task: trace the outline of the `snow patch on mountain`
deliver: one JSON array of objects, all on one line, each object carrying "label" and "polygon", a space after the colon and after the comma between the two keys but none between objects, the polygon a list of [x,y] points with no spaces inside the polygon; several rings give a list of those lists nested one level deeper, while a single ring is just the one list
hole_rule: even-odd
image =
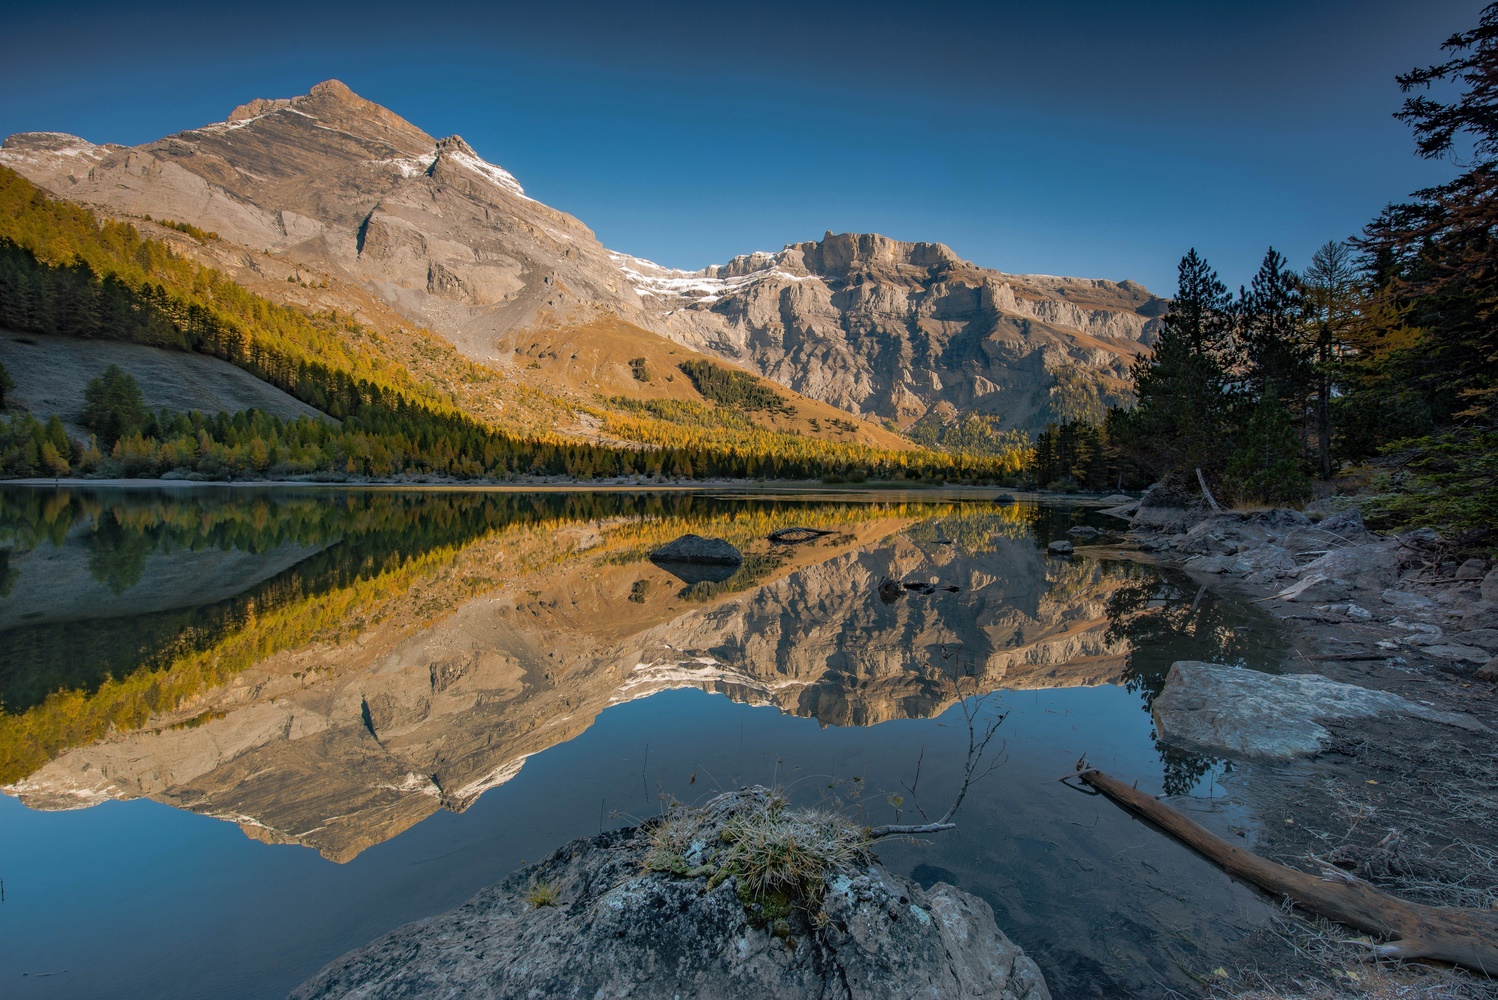
[{"label": "snow patch on mountain", "polygon": [[[728,295],[769,279],[797,282],[815,278],[810,275],[797,275],[777,267],[781,255],[762,252],[736,257],[730,265],[713,265],[696,272],[669,268],[641,258],[610,251],[609,256],[641,298],[678,299],[691,303],[709,305]],[[742,267],[736,267],[741,261],[760,265],[744,274]]]},{"label": "snow patch on mountain", "polygon": [[404,178],[408,178],[426,173],[430,169],[438,154],[435,147],[431,152],[420,157],[394,158],[369,161],[375,166],[392,168]]},{"label": "snow patch on mountain", "polygon": [[495,183],[515,196],[529,200],[533,200],[526,196],[522,187],[513,175],[501,168],[484,160],[466,149],[451,150],[448,155],[455,162]]},{"label": "snow patch on mountain", "polygon": [[0,148],[0,165],[49,164],[61,168],[65,163],[68,170],[74,169],[70,162],[84,158],[98,160],[117,147],[101,146],[74,135],[58,132],[32,132],[15,134],[6,138]]}]

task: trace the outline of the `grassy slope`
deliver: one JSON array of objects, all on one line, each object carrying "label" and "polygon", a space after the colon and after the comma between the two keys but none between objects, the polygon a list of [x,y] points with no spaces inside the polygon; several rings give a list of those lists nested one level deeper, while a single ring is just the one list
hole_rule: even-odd
[{"label": "grassy slope", "polygon": [[0,360],[14,381],[16,389],[7,395],[8,412],[25,411],[42,420],[57,414],[72,437],[87,441],[89,431],[76,421],[84,409],[84,385],[113,364],[135,377],[150,411],[164,409],[175,412],[257,409],[285,418],[322,415],[317,410],[227,362],[209,356],[128,343],[65,338],[0,330]]},{"label": "grassy slope", "polygon": [[[671,421],[654,421],[643,427],[639,416],[609,404],[610,397],[680,400],[708,405],[676,367],[680,361],[705,358],[726,365],[721,359],[704,355],[610,315],[576,326],[539,329],[504,335],[498,345],[507,357],[489,365],[470,361],[445,339],[416,327],[367,290],[285,257],[255,252],[221,240],[199,239],[156,223],[121,217],[155,239],[163,240],[179,253],[229,273],[237,283],[273,301],[309,312],[337,311],[354,317],[367,331],[364,345],[443,393],[465,412],[494,426],[523,433],[558,433],[581,440],[657,443],[675,436]],[[750,422],[766,433],[895,450],[916,448],[909,440],[830,405],[777,386],[776,390],[796,408],[796,416],[753,414]],[[742,444],[742,433],[695,420],[692,429],[710,444]],[[651,381],[635,380],[628,362],[645,357]],[[629,420],[604,420],[606,414],[629,415]],[[833,421],[854,424],[850,431]]]}]

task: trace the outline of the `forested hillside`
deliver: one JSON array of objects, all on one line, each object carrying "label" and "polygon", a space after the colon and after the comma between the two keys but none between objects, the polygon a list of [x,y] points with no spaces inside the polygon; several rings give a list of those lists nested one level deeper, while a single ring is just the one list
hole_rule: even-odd
[{"label": "forested hillside", "polygon": [[[380,335],[337,313],[310,314],[255,296],[217,271],[180,257],[126,223],[99,220],[85,209],[49,197],[13,171],[0,167],[0,324],[17,331],[122,340],[219,356],[335,418],[337,422],[271,417],[261,413],[172,415],[129,412],[108,417],[112,430],[92,443],[70,441],[59,424],[19,415],[0,427],[0,472],[11,475],[91,473],[148,476],[176,472],[216,477],[254,475],[506,477],[516,475],[741,477],[842,475],[991,478],[1013,471],[1016,461],[1000,458],[886,450],[764,429],[736,418],[742,401],[730,400],[698,411],[687,422],[637,407],[601,411],[611,431],[655,447],[590,443],[542,433],[519,433],[466,413],[449,387],[415,376],[380,351]],[[429,335],[450,382],[482,387],[493,374]]]}]

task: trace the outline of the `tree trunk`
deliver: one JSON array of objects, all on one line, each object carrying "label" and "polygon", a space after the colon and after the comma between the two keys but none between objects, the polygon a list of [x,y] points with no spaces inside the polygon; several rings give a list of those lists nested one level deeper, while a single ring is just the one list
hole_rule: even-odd
[{"label": "tree trunk", "polygon": [[1491,975],[1498,972],[1498,910],[1429,906],[1402,901],[1339,869],[1329,867],[1318,877],[1264,859],[1207,831],[1188,817],[1146,794],[1095,769],[1081,768],[1076,776],[1124,808],[1149,821],[1229,872],[1275,895],[1288,896],[1296,905],[1354,928],[1393,940],[1374,949],[1379,955],[1404,959],[1426,958],[1454,963]]},{"label": "tree trunk", "polygon": [[1331,466],[1330,443],[1331,430],[1330,426],[1329,403],[1330,388],[1328,379],[1323,376],[1318,387],[1318,397],[1317,401],[1318,417],[1320,478],[1324,481],[1330,481],[1332,473]]}]

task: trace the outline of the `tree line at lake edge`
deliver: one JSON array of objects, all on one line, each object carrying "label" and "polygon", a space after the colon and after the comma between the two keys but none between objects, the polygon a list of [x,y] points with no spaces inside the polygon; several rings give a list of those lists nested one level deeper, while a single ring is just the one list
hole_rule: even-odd
[{"label": "tree line at lake edge", "polygon": [[[1041,486],[1100,489],[1131,481],[1160,480],[1180,496],[1199,496],[1202,481],[1223,500],[1244,505],[1299,504],[1352,464],[1365,515],[1388,526],[1431,525],[1473,548],[1492,548],[1498,536],[1498,438],[1493,405],[1498,393],[1498,86],[1498,4],[1488,5],[1474,29],[1453,35],[1443,45],[1446,61],[1396,78],[1408,96],[1395,117],[1412,127],[1422,158],[1456,157],[1471,148],[1472,161],[1455,179],[1388,206],[1353,240],[1323,244],[1300,275],[1271,247],[1250,285],[1233,296],[1194,248],[1180,261],[1179,285],[1151,355],[1142,355],[1132,367],[1137,403],[1111,409],[1101,427],[1083,421],[1048,426],[1026,467],[1028,481]],[[1459,97],[1444,103],[1426,93],[1437,82],[1463,88]]]}]

